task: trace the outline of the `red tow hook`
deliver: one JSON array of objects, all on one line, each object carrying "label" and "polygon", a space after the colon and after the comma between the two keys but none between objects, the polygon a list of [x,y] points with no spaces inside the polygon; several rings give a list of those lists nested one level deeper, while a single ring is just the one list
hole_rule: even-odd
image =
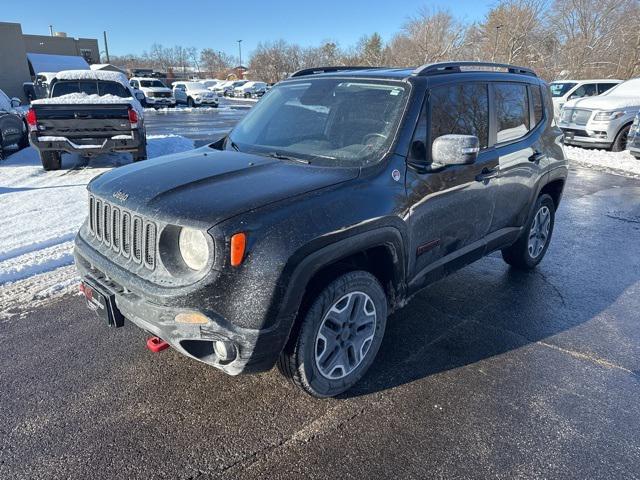
[{"label": "red tow hook", "polygon": [[158,337],[154,336],[149,338],[146,343],[147,348],[151,351],[155,353],[160,352],[166,349],[170,346],[167,342]]}]

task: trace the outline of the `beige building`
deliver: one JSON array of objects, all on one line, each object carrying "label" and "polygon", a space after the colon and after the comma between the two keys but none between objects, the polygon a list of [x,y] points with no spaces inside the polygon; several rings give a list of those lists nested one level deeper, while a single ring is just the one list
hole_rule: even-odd
[{"label": "beige building", "polygon": [[34,75],[41,71],[42,65],[46,65],[47,71],[58,71],[71,68],[80,68],[79,65],[87,65],[83,68],[88,68],[87,64],[100,63],[99,47],[97,39],[75,38],[67,37],[66,34],[58,33],[54,36],[23,34],[20,24],[14,23],[0,22],[0,88],[10,97],[18,97],[25,101],[25,96],[23,90],[23,83],[31,81]]}]

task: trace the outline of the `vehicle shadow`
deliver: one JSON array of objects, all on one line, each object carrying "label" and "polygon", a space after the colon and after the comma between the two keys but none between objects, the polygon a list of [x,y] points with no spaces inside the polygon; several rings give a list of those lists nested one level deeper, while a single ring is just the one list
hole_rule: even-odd
[{"label": "vehicle shadow", "polygon": [[[608,216],[606,204],[618,203],[604,195],[601,205],[588,205],[581,200],[569,213],[561,210],[551,246],[547,256],[534,271],[523,272],[509,267],[496,253],[436,283],[417,295],[407,306],[389,317],[383,342],[373,365],[362,380],[341,397],[346,398],[369,394],[412,382],[431,375],[469,365],[547,339],[561,333],[560,342],[578,338],[578,347],[596,353],[614,364],[636,356],[640,339],[631,339],[632,351],[622,352],[617,346],[620,339],[604,338],[597,321],[573,333],[568,331],[592,320],[605,310],[624,308],[616,317],[616,331],[628,333],[638,331],[631,326],[638,306],[630,295],[616,305],[619,298],[631,287],[640,282],[640,256],[630,253],[638,250],[633,241],[640,233],[640,225],[621,221]],[[616,244],[617,255],[601,246]]]}]

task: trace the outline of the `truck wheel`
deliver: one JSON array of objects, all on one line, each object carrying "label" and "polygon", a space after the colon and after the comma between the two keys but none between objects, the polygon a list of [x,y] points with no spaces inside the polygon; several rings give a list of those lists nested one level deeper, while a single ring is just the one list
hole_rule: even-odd
[{"label": "truck wheel", "polygon": [[387,300],[383,288],[373,275],[364,271],[354,271],[340,276],[321,291],[313,301],[311,307],[303,318],[297,337],[291,338],[278,360],[278,367],[282,374],[307,393],[319,399],[337,395],[351,388],[364,374],[373,362],[381,343],[385,330],[387,314]]},{"label": "truck wheel", "polygon": [[630,124],[623,127],[617,135],[612,145],[611,151],[616,152],[620,152],[625,150],[626,148],[628,136],[631,126]]},{"label": "truck wheel", "polygon": [[41,160],[44,170],[48,171],[55,170],[59,170],[61,167],[61,153],[54,151],[46,151],[40,153]]},{"label": "truck wheel", "polygon": [[190,96],[187,100],[187,106],[193,108],[194,106],[194,102],[192,98]]},{"label": "truck wheel", "polygon": [[548,248],[552,235],[555,219],[555,205],[553,199],[547,194],[540,195],[536,202],[532,217],[527,223],[520,238],[511,246],[502,250],[502,256],[506,263],[516,268],[527,270],[533,269],[543,258]]}]

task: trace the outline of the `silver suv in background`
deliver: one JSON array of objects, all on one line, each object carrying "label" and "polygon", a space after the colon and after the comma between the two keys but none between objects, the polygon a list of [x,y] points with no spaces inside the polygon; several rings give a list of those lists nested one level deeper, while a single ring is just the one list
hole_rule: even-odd
[{"label": "silver suv in background", "polygon": [[600,95],[604,93],[622,82],[622,80],[609,79],[595,80],[569,80],[555,81],[549,84],[550,88],[554,110],[554,117],[558,120],[561,108],[569,100]]},{"label": "silver suv in background", "polygon": [[165,107],[175,107],[176,102],[172,90],[159,80],[154,78],[132,77],[129,82],[134,91],[139,91],[144,94],[144,98],[141,103],[145,107],[152,107],[156,108]]},{"label": "silver suv in background", "polygon": [[635,116],[640,108],[640,78],[636,78],[624,82],[614,87],[600,96],[570,100],[562,107],[557,125],[564,131],[564,144],[569,145],[610,149],[617,152],[625,149],[630,128]]},{"label": "silver suv in background", "polygon": [[183,103],[190,107],[205,105],[216,107],[218,106],[218,102],[217,95],[206,87],[203,83],[195,81],[182,81],[173,83],[173,92],[175,97],[176,103]]}]

